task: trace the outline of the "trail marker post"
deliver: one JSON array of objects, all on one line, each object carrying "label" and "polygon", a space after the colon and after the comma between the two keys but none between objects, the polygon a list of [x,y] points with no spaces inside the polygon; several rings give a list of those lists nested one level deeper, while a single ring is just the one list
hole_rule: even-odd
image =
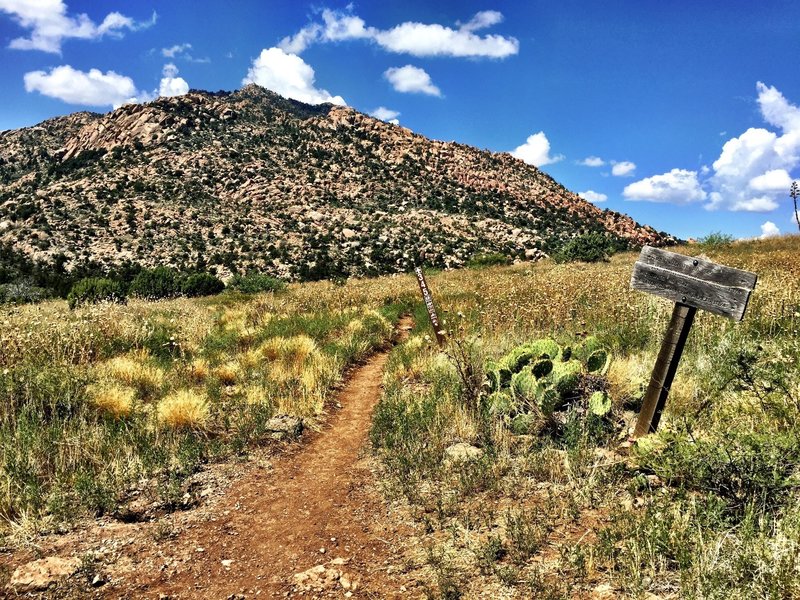
[{"label": "trail marker post", "polygon": [[431,293],[426,281],[421,267],[416,267],[415,272],[427,311],[439,346],[443,346],[445,341],[444,331],[440,323],[435,307]]},{"label": "trail marker post", "polygon": [[671,319],[654,367],[633,435],[634,439],[656,431],[697,309],[701,309],[738,321],[742,320],[751,294],[755,287],[757,279],[756,274],[704,260],[645,246],[634,266],[631,282],[631,288],[675,301]]}]

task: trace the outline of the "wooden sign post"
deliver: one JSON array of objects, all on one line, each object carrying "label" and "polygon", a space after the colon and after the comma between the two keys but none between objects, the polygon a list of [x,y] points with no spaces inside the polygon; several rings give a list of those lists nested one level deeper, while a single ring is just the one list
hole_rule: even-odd
[{"label": "wooden sign post", "polygon": [[433,300],[421,267],[416,267],[415,272],[427,311],[436,336],[437,342],[440,347],[444,345],[445,340],[444,331],[441,325],[434,305]]},{"label": "wooden sign post", "polygon": [[663,411],[697,308],[739,321],[743,319],[749,298],[756,285],[757,274],[721,265],[705,260],[645,246],[634,266],[631,282],[631,288],[673,300],[675,304],[670,322],[653,370],[633,436],[634,439],[656,430]]}]

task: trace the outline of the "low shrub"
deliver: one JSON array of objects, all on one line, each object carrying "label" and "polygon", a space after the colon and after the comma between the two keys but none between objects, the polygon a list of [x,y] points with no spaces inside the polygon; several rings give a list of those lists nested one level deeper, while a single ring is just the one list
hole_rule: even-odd
[{"label": "low shrub", "polygon": [[197,297],[215,295],[223,291],[226,285],[217,277],[208,273],[194,273],[187,276],[183,281],[181,285],[182,294],[188,297]]},{"label": "low shrub", "polygon": [[144,269],[134,278],[130,285],[129,292],[132,296],[151,300],[176,297],[181,294],[181,279],[178,272],[170,268],[161,266],[151,269]]},{"label": "low shrub", "polygon": [[85,304],[94,304],[103,301],[121,303],[126,303],[126,296],[122,286],[119,282],[104,278],[85,278],[76,283],[70,291],[67,297],[67,301],[70,309],[74,309],[78,306]]},{"label": "low shrub", "polygon": [[284,289],[286,285],[283,281],[274,277],[260,273],[250,273],[246,275],[235,275],[227,282],[227,288],[244,293],[275,292]]},{"label": "low shrub", "polygon": [[505,265],[511,264],[511,259],[507,256],[501,253],[476,253],[468,260],[467,265],[470,268],[480,268],[492,266]]},{"label": "low shrub", "polygon": [[606,236],[598,232],[592,232],[580,235],[572,239],[553,255],[554,260],[561,263],[578,261],[583,262],[598,262],[607,260],[615,251],[614,243]]}]

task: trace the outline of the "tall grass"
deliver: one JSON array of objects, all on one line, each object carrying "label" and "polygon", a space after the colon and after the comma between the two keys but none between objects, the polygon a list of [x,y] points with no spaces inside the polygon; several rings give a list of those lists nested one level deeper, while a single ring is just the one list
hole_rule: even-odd
[{"label": "tall grass", "polygon": [[46,530],[66,524],[83,514],[123,514],[130,490],[143,485],[165,506],[178,506],[182,481],[206,463],[270,440],[266,424],[276,413],[302,417],[311,427],[323,413],[326,400],[348,365],[361,359],[391,338],[394,322],[407,307],[406,280],[390,279],[372,288],[357,281],[340,288],[325,284],[292,287],[284,292],[245,297],[149,302],[133,300],[126,305],[100,304],[69,311],[64,301],[2,309],[0,320],[0,513],[6,535],[22,522]]},{"label": "tall grass", "polygon": [[[671,303],[628,289],[635,254],[616,255],[608,263],[585,265],[545,263],[436,274],[428,279],[450,332],[448,346],[441,352],[420,328],[409,341],[392,352],[386,376],[386,393],[376,412],[371,438],[383,465],[389,491],[402,497],[428,532],[425,542],[435,556],[449,556],[445,570],[442,561],[425,560],[431,595],[446,595],[483,596],[587,597],[600,592],[619,597],[641,597],[648,594],[703,598],[800,598],[800,564],[797,560],[800,424],[800,237],[703,248],[712,260],[757,272],[760,280],[742,324],[700,312],[696,320],[658,434],[645,438],[628,454],[616,450],[627,437],[669,318]],[[611,415],[599,420],[577,405],[558,415],[557,422],[529,434],[501,414],[487,415],[472,408],[474,392],[462,365],[466,359],[474,372],[522,342],[544,336],[572,346],[589,333],[613,350],[614,362],[606,376],[587,381],[589,389],[608,389],[613,401]],[[481,457],[467,464],[447,462],[445,448],[463,441],[483,449]],[[693,254],[700,250],[685,246],[678,251]]]}]

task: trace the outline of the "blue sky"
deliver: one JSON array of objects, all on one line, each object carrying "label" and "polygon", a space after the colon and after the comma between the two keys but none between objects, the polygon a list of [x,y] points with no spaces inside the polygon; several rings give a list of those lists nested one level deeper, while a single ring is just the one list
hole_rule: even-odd
[{"label": "blue sky", "polygon": [[601,206],[628,213],[637,220],[685,238],[721,231],[743,238],[797,231],[788,194],[789,181],[800,178],[800,2],[789,0],[740,1],[671,0],[420,2],[414,0],[370,2],[164,1],[0,0],[0,130],[28,126],[50,117],[80,110],[108,111],[121,103],[183,93],[188,89],[234,90],[251,80],[301,100],[342,102],[436,139],[454,140],[494,151],[510,151]]}]

